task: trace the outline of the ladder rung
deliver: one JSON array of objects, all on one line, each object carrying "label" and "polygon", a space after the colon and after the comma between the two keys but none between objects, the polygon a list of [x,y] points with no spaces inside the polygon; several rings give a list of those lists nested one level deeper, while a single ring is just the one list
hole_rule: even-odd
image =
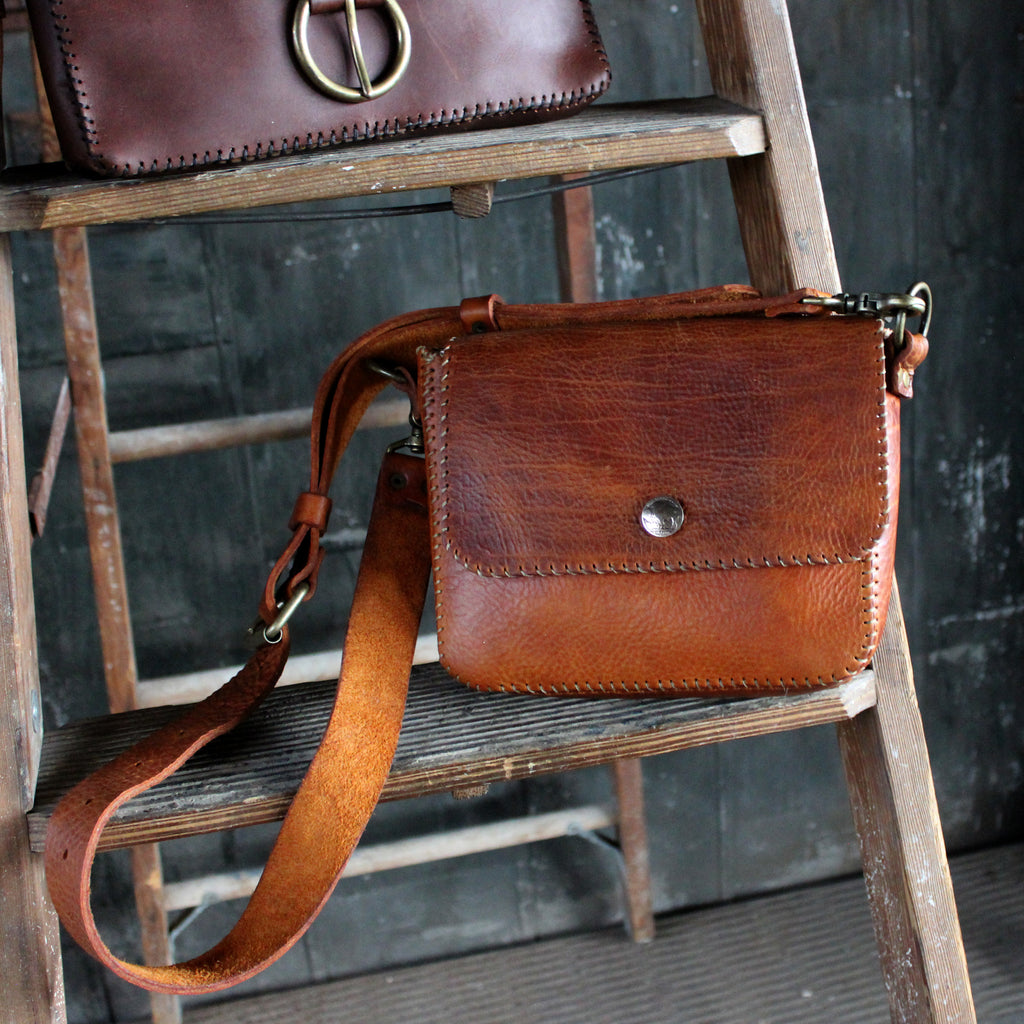
[{"label": "ladder rung", "polygon": [[[616,816],[607,809],[597,806],[585,806],[526,817],[357,848],[343,870],[346,878],[518,846],[612,827],[617,824]],[[250,896],[259,880],[262,870],[256,869],[215,874],[164,885],[163,904],[167,911],[181,910]]]},{"label": "ladder rung", "polygon": [[[301,438],[309,434],[312,414],[310,408],[160,426],[126,431],[112,432],[109,436],[109,450],[112,463],[120,463],[227,448],[237,446]],[[383,399],[370,407],[360,424],[361,429],[406,425],[409,406],[403,399]]]},{"label": "ladder rung", "polygon": [[[200,701],[213,692],[239,670],[241,665],[140,681],[136,689],[136,707],[150,708],[168,705],[179,705]],[[284,686],[337,679],[340,670],[342,649],[305,655],[293,655],[289,660],[277,686]],[[437,634],[429,634],[418,638],[414,655],[414,664],[420,665],[438,660]]]},{"label": "ladder rung", "polygon": [[393,141],[358,144],[198,173],[135,179],[88,180],[74,177],[54,166],[14,168],[0,178],[0,232],[167,218],[204,212],[294,203],[297,197],[312,201],[545,176],[753,155],[766,151],[762,115],[713,96],[646,103],[597,104],[571,118],[549,123],[486,131],[403,137]]},{"label": "ladder rung", "polygon": [[[474,692],[451,679],[438,665],[415,667],[398,748],[382,798],[388,800],[451,791],[741,738],[848,720],[875,703],[874,674],[869,670],[836,687],[775,697],[722,699],[583,700]],[[335,683],[322,681],[273,692],[244,724],[197,753],[174,776],[122,806],[106,828],[99,847],[107,849],[278,820],[283,816],[319,743],[334,703]],[[76,723],[46,735],[34,810],[28,815],[31,847],[41,849],[53,805],[74,783],[174,716],[174,708],[152,708]]]}]

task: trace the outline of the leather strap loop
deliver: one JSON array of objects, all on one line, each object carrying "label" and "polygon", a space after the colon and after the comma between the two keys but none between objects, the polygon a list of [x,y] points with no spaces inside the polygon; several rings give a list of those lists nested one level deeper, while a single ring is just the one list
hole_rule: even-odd
[{"label": "leather strap loop", "polygon": [[[206,700],[188,709],[181,717],[138,744],[73,788],[56,808],[48,829],[45,856],[47,882],[52,900],[65,927],[78,942],[118,975],[156,991],[194,991],[193,980],[201,985],[201,974],[182,968],[153,968],[128,964],[116,958],[100,937],[90,906],[90,875],[103,827],[118,808],[132,796],[160,782],[214,738],[230,730],[251,713],[276,684],[288,655],[289,641],[286,629],[279,644],[262,647],[233,679]],[[178,980],[177,988],[166,987],[170,976]]]},{"label": "leather strap loop", "polygon": [[465,299],[460,303],[459,312],[464,331],[468,334],[488,332],[500,329],[496,317],[497,309],[503,302],[500,296],[493,294]]},{"label": "leather strap loop", "polygon": [[294,531],[301,525],[308,526],[321,536],[326,530],[333,504],[330,498],[323,495],[305,492],[297,498],[289,524],[289,529]]},{"label": "leather strap loop", "polygon": [[927,356],[930,344],[924,335],[905,331],[902,340],[902,348],[895,349],[896,338],[892,337],[886,342],[887,370],[887,387],[891,393],[905,399],[913,398],[914,373]]}]

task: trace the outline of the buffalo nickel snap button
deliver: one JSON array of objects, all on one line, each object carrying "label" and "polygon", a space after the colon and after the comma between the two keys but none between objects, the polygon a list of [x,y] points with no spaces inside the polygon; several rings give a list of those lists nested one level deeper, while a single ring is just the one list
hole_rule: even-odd
[{"label": "buffalo nickel snap button", "polygon": [[680,530],[683,524],[685,517],[683,506],[677,499],[669,496],[661,496],[650,499],[643,507],[640,518],[641,525],[645,532],[654,537],[662,538],[671,536]]}]

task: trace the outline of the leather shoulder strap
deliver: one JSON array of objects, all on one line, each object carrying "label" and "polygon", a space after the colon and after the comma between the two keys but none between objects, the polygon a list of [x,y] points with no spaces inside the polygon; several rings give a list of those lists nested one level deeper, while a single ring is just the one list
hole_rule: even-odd
[{"label": "leather shoulder strap", "polygon": [[[389,453],[382,467],[350,615],[336,702],[323,739],[285,819],[258,886],[236,926],[217,946],[189,962],[167,966],[136,965],[116,957],[99,934],[91,907],[91,872],[103,827],[122,804],[170,775],[211,740],[229,731],[255,709],[279,679],[290,650],[287,627],[277,643],[262,646],[239,673],[215,693],[74,787],[58,804],[48,827],[45,856],[47,884],[63,924],[80,945],[120,976],[153,992],[192,994],[220,990],[248,978],[278,958],[300,938],[328,898],[371,815],[387,776],[400,730],[413,654],[429,577],[430,559],[425,473],[421,460]],[[414,364],[416,344],[441,332],[459,333],[457,310],[423,312],[384,325],[345,350],[321,381],[314,410],[310,491],[297,502],[292,539],[268,582],[260,613],[267,624],[274,620],[280,590],[287,598],[304,580],[313,583],[322,558],[318,539],[326,528],[329,482],[361,415],[386,381],[367,368],[371,358]],[[279,582],[290,565],[288,582]]]},{"label": "leather shoulder strap", "polygon": [[398,454],[384,460],[352,609],[336,703],[323,739],[286,817],[259,884],[238,923],[218,945],[190,962],[162,967],[133,964],[117,958],[99,935],[90,905],[90,874],[101,832],[112,814],[127,800],[167,777],[210,740],[230,729],[255,708],[278,680],[288,654],[287,628],[278,644],[263,646],[236,677],[210,697],[79,784],[57,806],[47,834],[46,871],[51,897],[72,937],[118,975],[153,991],[184,994],[217,991],[250,977],[282,955],[303,934],[330,895],[375,806],[388,773],[401,725],[409,674],[430,568],[423,462]]}]

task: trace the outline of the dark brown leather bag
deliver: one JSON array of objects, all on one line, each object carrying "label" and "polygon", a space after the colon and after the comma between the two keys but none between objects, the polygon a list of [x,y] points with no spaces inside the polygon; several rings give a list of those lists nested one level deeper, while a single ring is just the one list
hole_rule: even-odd
[{"label": "dark brown leather bag", "polygon": [[135,175],[212,166],[433,129],[486,128],[570,115],[602,94],[611,81],[608,66],[588,0],[274,0],[230,0],[189,3],[182,0],[26,0],[47,93],[65,160],[77,169],[100,175]]},{"label": "dark brown leather bag", "polygon": [[[744,288],[731,287],[675,296],[578,306],[508,306],[493,297],[406,315],[374,329],[342,353],[323,378],[314,407],[311,484],[294,505],[292,538],[268,579],[260,611],[268,642],[225,687],[76,787],[57,807],[48,830],[46,860],[51,895],[69,932],[116,973],[155,991],[182,993],[217,990],[256,973],[296,941],[328,898],[380,795],[394,754],[428,578],[433,570],[440,653],[449,672],[480,689],[621,696],[776,694],[832,685],[867,666],[882,633],[892,576],[899,484],[899,409],[928,346],[924,338],[878,319],[831,315],[832,310],[873,304],[803,292],[769,301]],[[113,956],[97,933],[89,903],[89,874],[103,825],[126,799],[165,778],[198,749],[242,719],[276,683],[288,654],[288,615],[315,592],[330,505],[329,482],[364,410],[390,379],[413,399],[413,433],[384,459],[349,623],[337,700],[327,732],[287,815],[263,877],[239,923],[218,946],[189,963],[160,968],[129,964]]]}]

